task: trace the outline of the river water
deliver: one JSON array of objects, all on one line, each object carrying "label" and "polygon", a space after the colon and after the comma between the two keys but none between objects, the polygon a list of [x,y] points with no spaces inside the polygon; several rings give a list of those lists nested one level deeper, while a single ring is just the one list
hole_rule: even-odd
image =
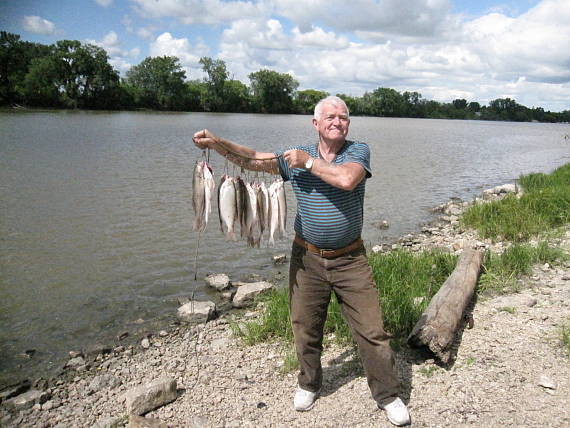
[{"label": "river water", "polygon": [[[228,272],[232,280],[245,280],[254,275],[284,283],[288,266],[273,266],[271,256],[289,251],[290,239],[281,240],[274,248],[249,249],[244,242],[226,242],[218,228],[217,212],[201,237],[196,272],[194,262],[197,234],[192,231],[191,187],[193,166],[203,155],[191,142],[192,133],[205,127],[226,138],[263,150],[274,150],[296,144],[316,142],[310,116],[282,115],[116,112],[0,113],[0,387],[17,379],[52,373],[62,366],[68,351],[81,349],[93,343],[117,343],[116,335],[129,330],[131,339],[140,338],[141,331],[154,331],[174,318],[179,297],[197,293],[198,298],[217,298],[203,286],[203,277],[210,272]],[[570,145],[563,136],[570,133],[570,125],[527,123],[373,118],[353,117],[349,137],[370,143],[373,174],[366,187],[364,239],[368,246],[391,241],[430,220],[430,208],[453,197],[469,199],[487,187],[510,182],[529,172],[548,172],[570,160]],[[212,152],[210,160],[217,180],[225,169],[223,158]],[[287,185],[289,204],[288,232],[291,236],[295,204]],[[382,231],[373,224],[386,219],[391,227]],[[25,352],[34,349],[31,359]]]}]

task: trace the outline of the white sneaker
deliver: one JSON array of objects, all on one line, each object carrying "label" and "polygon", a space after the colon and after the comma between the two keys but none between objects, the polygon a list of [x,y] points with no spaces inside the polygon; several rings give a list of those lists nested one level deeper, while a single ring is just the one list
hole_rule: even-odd
[{"label": "white sneaker", "polygon": [[296,411],[308,411],[313,407],[315,402],[318,395],[318,391],[314,392],[308,391],[298,387],[294,399],[294,407]]},{"label": "white sneaker", "polygon": [[397,426],[401,426],[410,424],[411,419],[408,410],[406,406],[400,398],[396,398],[396,399],[383,407],[386,412],[387,417],[389,421],[393,424]]}]

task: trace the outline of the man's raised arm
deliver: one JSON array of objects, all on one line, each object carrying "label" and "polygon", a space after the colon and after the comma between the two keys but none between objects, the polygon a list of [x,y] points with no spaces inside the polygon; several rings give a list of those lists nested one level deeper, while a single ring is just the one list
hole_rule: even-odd
[{"label": "man's raised arm", "polygon": [[209,148],[214,150],[233,163],[248,170],[267,172],[273,174],[279,174],[278,163],[274,153],[268,152],[259,152],[245,146],[234,143],[230,141],[214,135],[211,131],[205,129],[195,133],[193,137],[193,141],[196,146],[202,150]]}]

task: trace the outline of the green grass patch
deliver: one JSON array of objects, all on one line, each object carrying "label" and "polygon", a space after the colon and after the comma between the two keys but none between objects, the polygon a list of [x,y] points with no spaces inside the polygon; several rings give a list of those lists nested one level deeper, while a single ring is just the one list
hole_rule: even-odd
[{"label": "green grass patch", "polygon": [[407,336],[437,291],[451,273],[455,267],[457,256],[435,250],[427,251],[415,254],[405,250],[398,250],[385,254],[372,254],[369,260],[378,289],[386,330],[399,337]]},{"label": "green grass patch", "polygon": [[550,174],[534,173],[519,177],[519,183],[524,190],[523,196],[519,198],[514,195],[508,195],[501,200],[485,203],[477,203],[465,211],[460,220],[463,226],[477,229],[482,237],[496,240],[505,239],[514,242],[522,242],[545,231],[562,226],[570,222],[570,164],[566,164]]},{"label": "green grass patch", "polygon": [[566,259],[567,256],[562,249],[549,246],[546,241],[541,241],[536,247],[529,244],[515,244],[506,249],[502,254],[498,254],[490,252],[486,253],[478,286],[478,293],[483,294],[505,294],[519,291],[521,286],[519,279],[522,275],[530,274],[532,267],[535,263],[554,263],[557,261]]},{"label": "green grass patch", "polygon": [[561,344],[563,348],[566,352],[569,357],[570,357],[570,320],[568,320],[565,324],[561,326],[560,331],[560,338]]}]

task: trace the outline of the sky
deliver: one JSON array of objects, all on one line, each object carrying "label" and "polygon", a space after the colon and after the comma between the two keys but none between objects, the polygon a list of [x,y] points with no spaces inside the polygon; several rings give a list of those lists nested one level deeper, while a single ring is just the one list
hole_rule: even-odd
[{"label": "sky", "polygon": [[299,83],[299,89],[313,89],[356,96],[380,87],[393,88],[400,92],[417,90],[425,99],[448,103],[459,97],[486,105],[493,99],[508,97],[527,107],[539,107],[556,112],[570,109],[570,0],[185,0],[0,0],[0,30],[21,35],[21,40],[50,44],[67,39],[98,45],[106,50],[114,68],[124,76],[130,67],[138,64],[148,56],[178,56],[189,80],[204,78],[199,59],[204,56],[224,60],[231,77],[249,85],[248,74],[264,68],[291,74]]}]

